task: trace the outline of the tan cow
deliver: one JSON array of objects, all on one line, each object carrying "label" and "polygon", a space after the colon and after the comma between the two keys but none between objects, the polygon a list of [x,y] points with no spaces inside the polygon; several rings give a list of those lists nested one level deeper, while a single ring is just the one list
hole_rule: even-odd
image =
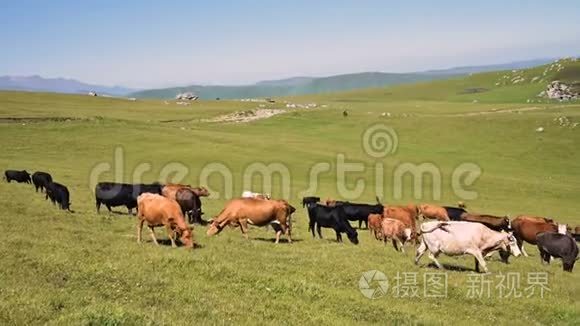
[{"label": "tan cow", "polygon": [[406,228],[411,228],[411,238],[414,239],[418,244],[418,237],[416,231],[416,223],[415,221],[418,217],[418,207],[412,204],[405,206],[385,206],[383,214],[384,218],[389,218],[398,220],[402,222]]},{"label": "tan cow", "polygon": [[441,221],[448,221],[450,220],[446,210],[442,207],[437,205],[427,204],[422,204],[418,206],[419,212],[419,216],[423,217],[425,219],[435,219]]},{"label": "tan cow", "polygon": [[146,221],[153,241],[157,246],[158,244],[154,231],[154,227],[165,226],[171,241],[172,247],[176,247],[174,238],[174,234],[179,236],[183,244],[187,247],[193,248],[194,244],[192,230],[193,229],[186,224],[180,205],[175,201],[156,194],[144,193],[137,198],[138,206],[138,215],[139,221],[137,229],[137,242],[141,244],[142,238],[142,231],[143,225]]},{"label": "tan cow", "polygon": [[193,187],[190,185],[169,183],[169,184],[164,185],[162,189],[162,195],[166,197],[172,199],[176,199],[175,194],[176,196],[177,191],[184,188],[189,189],[195,193],[198,197],[205,197],[209,196],[209,191],[204,187]]},{"label": "tan cow", "polygon": [[400,247],[400,251],[404,253],[404,245],[407,241],[411,239],[411,228],[406,226],[404,223],[399,220],[390,218],[383,218],[382,221],[382,230],[383,240],[385,245],[390,238],[395,249],[395,250],[399,251],[397,244],[398,243]]},{"label": "tan cow", "polygon": [[370,214],[368,218],[368,225],[369,231],[373,236],[374,234],[375,239],[379,240],[383,238],[382,233],[382,222],[383,216],[380,214]]},{"label": "tan cow", "polygon": [[267,200],[251,198],[237,198],[229,201],[219,215],[213,219],[210,227],[207,232],[208,237],[221,232],[226,225],[239,226],[244,237],[248,240],[248,224],[258,226],[266,226],[272,223],[279,224],[281,230],[276,232],[276,243],[278,243],[282,232],[288,236],[288,241],[291,242],[291,214],[296,210],[286,200]]}]

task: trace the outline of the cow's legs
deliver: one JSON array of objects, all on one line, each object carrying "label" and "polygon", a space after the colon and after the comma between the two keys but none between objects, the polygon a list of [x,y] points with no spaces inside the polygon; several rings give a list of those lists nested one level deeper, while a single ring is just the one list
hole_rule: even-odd
[{"label": "cow's legs", "polygon": [[523,244],[523,239],[516,237],[516,243],[519,248],[521,252],[524,257],[529,257],[529,256],[525,250],[524,243]]},{"label": "cow's legs", "polygon": [[239,221],[240,228],[242,233],[245,238],[245,239],[249,239],[248,232],[247,234],[248,230],[247,220],[243,219]]},{"label": "cow's legs", "polygon": [[156,245],[160,245],[159,244],[157,240],[154,232],[154,228],[151,226],[149,226],[150,231],[150,235],[153,240],[153,241]]},{"label": "cow's legs", "polygon": [[427,247],[425,243],[423,241],[420,246],[417,248],[415,260],[415,264],[417,265],[420,259],[427,249]]},{"label": "cow's legs", "polygon": [[98,214],[100,213],[100,209],[101,203],[99,200],[96,200],[96,209]]},{"label": "cow's legs", "polygon": [[314,239],[315,237],[315,224],[317,224],[313,221],[310,221],[309,226],[309,232],[310,230]]},{"label": "cow's legs", "polygon": [[399,251],[398,244],[397,246],[397,241],[395,237],[392,238],[392,243],[395,250],[398,251]]},{"label": "cow's legs", "polygon": [[[291,229],[290,227],[283,224],[281,224],[281,231],[287,236],[289,244],[290,243],[292,242],[291,235]],[[279,239],[279,234],[278,237]]]},{"label": "cow's legs", "polygon": [[142,241],[142,230],[144,222],[144,220],[140,220],[137,226],[137,243],[141,243]]},{"label": "cow's legs", "polygon": [[439,269],[443,269],[443,266],[439,263],[437,259],[436,260],[437,255],[432,253],[433,252],[429,252],[428,254],[428,258],[432,260],[436,265]]},{"label": "cow's legs", "polygon": [[316,226],[318,235],[319,235],[319,238],[322,239],[323,237],[321,233],[321,226],[317,224]]},{"label": "cow's legs", "polygon": [[168,233],[169,238],[171,242],[172,247],[175,248],[177,247],[175,241],[174,236],[174,232],[170,225],[168,224],[165,225],[165,226]]},{"label": "cow's legs", "polygon": [[340,232],[335,230],[336,234],[337,242],[342,243],[342,237]]},{"label": "cow's legs", "polygon": [[488,269],[487,268],[486,263],[483,256],[481,252],[477,251],[469,251],[466,253],[470,254],[475,257],[475,262],[476,272],[480,272],[480,265],[483,269],[484,273],[488,273]]}]

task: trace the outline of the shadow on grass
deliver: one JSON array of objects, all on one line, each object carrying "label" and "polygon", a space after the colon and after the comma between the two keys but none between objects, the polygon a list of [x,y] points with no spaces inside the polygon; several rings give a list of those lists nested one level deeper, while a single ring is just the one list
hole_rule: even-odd
[{"label": "shadow on grass", "polygon": [[[275,238],[267,238],[261,237],[257,237],[255,238],[250,238],[251,240],[255,240],[259,241],[275,243]],[[280,243],[289,243],[288,239],[286,238],[280,238],[279,244]],[[300,239],[292,239],[292,243],[296,242],[300,242],[304,240]]]},{"label": "shadow on grass", "polygon": [[[469,271],[472,272],[476,272],[475,268],[469,268],[462,266],[445,263],[440,264],[445,268],[442,270],[456,271],[461,272],[465,272]],[[434,264],[436,263],[430,263],[426,266],[430,268],[438,269],[438,267]]]},{"label": "shadow on grass", "polygon": [[[171,240],[167,238],[168,239],[157,239],[157,243],[158,242],[160,246],[166,246],[171,247]],[[194,243],[194,249],[199,249],[204,248],[204,246],[196,243]],[[175,240],[177,247],[184,247],[183,242],[182,244],[179,240]],[[153,241],[151,240],[147,241],[145,242],[150,244],[154,245]]]}]

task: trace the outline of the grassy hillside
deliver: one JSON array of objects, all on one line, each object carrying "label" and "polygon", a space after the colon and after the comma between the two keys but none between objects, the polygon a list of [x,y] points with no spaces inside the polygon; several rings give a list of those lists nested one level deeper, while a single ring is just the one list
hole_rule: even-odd
[{"label": "grassy hillside", "polygon": [[[451,175],[458,165],[468,162],[478,164],[483,174],[468,188],[479,195],[466,203],[472,211],[514,216],[523,213],[543,215],[573,225],[580,225],[577,203],[580,190],[579,152],[580,128],[556,124],[553,119],[564,115],[573,122],[580,122],[580,104],[526,103],[526,98],[539,92],[541,84],[494,85],[506,72],[453,80],[367,91],[287,99],[295,103],[317,102],[327,107],[295,111],[246,124],[205,123],[201,119],[256,107],[255,103],[201,101],[185,107],[152,100],[130,101],[88,97],[0,92],[0,169],[46,170],[71,190],[73,214],[58,211],[29,185],[0,182],[0,222],[3,238],[0,247],[0,324],[184,325],[195,324],[420,324],[575,324],[580,318],[580,266],[572,273],[563,273],[560,260],[542,267],[536,248],[527,244],[528,258],[513,258],[508,266],[490,258],[488,279],[497,287],[499,276],[519,272],[523,292],[529,272],[547,272],[549,292],[543,297],[502,298],[492,287],[491,297],[468,297],[468,286],[473,266],[473,257],[441,257],[440,262],[461,268],[446,271],[448,283],[447,298],[396,298],[392,292],[377,300],[366,299],[358,289],[363,272],[376,269],[387,274],[392,289],[397,273],[417,273],[417,285],[422,294],[425,274],[436,272],[424,257],[419,267],[413,264],[413,246],[404,255],[372,239],[366,230],[359,230],[360,245],[334,243],[333,232],[325,228],[323,240],[313,239],[307,231],[307,214],[299,200],[309,185],[309,172],[316,163],[329,163],[332,171],[320,174],[315,194],[339,199],[336,165],[338,154],[345,154],[347,162],[361,162],[367,170],[350,174],[344,182],[351,188],[359,178],[366,183],[363,193],[352,201],[374,202],[377,184],[384,183],[384,203],[428,202],[452,204],[461,199],[452,189]],[[273,230],[250,228],[250,241],[243,239],[238,229],[227,229],[217,237],[205,237],[206,227],[195,226],[195,239],[202,247],[191,251],[166,245],[155,248],[144,231],[145,244],[136,244],[136,217],[121,214],[95,213],[90,174],[101,162],[112,165],[99,179],[135,182],[134,171],[146,163],[142,181],[169,181],[166,175],[168,164],[188,167],[182,182],[198,184],[201,171],[211,163],[225,164],[232,173],[234,195],[246,189],[262,191],[260,178],[252,177],[252,185],[243,185],[244,170],[255,162],[284,164],[291,174],[290,202],[296,207],[293,244],[272,244]],[[436,200],[429,179],[416,198],[411,178],[403,180],[401,199],[395,195],[394,172],[402,163],[432,163],[442,174],[441,198]],[[377,121],[389,126],[399,135],[397,151],[377,160],[363,151],[361,135]],[[217,214],[227,200],[223,197],[203,200],[205,219]],[[227,185],[215,174],[206,185],[223,195]],[[280,177],[274,177],[272,195],[279,198],[284,193]],[[475,94],[460,94],[465,88],[484,87],[491,90]],[[375,178],[374,167],[384,163],[384,178]],[[122,161],[118,164],[113,152],[122,147]],[[350,113],[345,119],[341,114],[345,107]],[[166,238],[163,231],[157,230],[158,238]],[[534,130],[544,126],[543,134]]]},{"label": "grassy hillside", "polygon": [[419,100],[428,101],[496,103],[531,103],[546,102],[547,100],[537,96],[552,80],[561,80],[574,84],[580,82],[580,61],[572,59],[566,59],[550,64],[528,69],[503,71],[473,74],[466,77],[457,77],[452,79],[391,87],[332,94],[317,95],[317,99],[344,102],[369,102]]}]

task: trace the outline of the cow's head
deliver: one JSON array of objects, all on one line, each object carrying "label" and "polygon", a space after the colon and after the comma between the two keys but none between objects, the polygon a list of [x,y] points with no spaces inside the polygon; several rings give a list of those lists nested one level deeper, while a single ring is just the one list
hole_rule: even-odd
[{"label": "cow's head", "polygon": [[211,223],[211,224],[206,233],[208,237],[209,236],[212,236],[219,233],[224,228],[220,226],[216,219],[214,219]]},{"label": "cow's head", "polygon": [[356,230],[352,229],[349,230],[351,231],[347,231],[347,236],[350,241],[354,244],[357,245],[359,244],[358,236],[358,232]]},{"label": "cow's head", "polygon": [[187,247],[192,248],[194,247],[193,234],[193,230],[191,227],[187,227],[181,231],[180,241]]},{"label": "cow's head", "polygon": [[[520,256],[521,252],[514,236],[513,237],[513,232],[502,232],[504,233],[504,237],[502,241],[501,248],[504,252],[506,252],[510,253],[516,257]],[[501,259],[504,259],[503,255]],[[501,256],[501,251],[500,254]]]},{"label": "cow's head", "polygon": [[192,190],[197,196],[202,197],[208,197],[210,194],[207,188],[203,187],[195,187],[197,188],[192,188]]}]

